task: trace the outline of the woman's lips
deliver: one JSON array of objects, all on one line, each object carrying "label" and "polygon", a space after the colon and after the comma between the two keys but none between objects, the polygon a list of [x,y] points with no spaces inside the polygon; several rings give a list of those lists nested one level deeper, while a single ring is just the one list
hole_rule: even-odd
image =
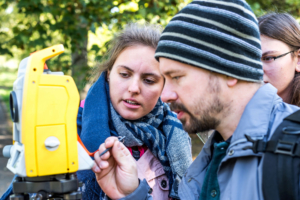
[{"label": "woman's lips", "polygon": [[[123,100],[123,104],[128,108],[132,109],[136,109],[141,107],[141,105],[134,101],[128,100]],[[132,104],[127,101],[129,101],[134,102],[138,104]]]}]

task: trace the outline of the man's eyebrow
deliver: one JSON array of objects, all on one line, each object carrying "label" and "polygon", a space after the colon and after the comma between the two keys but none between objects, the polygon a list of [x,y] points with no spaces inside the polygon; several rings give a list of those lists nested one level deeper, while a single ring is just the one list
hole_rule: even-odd
[{"label": "man's eyebrow", "polygon": [[180,73],[183,71],[179,70],[170,70],[163,73],[164,76],[169,76],[171,74],[176,73]]},{"label": "man's eyebrow", "polygon": [[261,55],[264,56],[268,54],[278,52],[276,51],[269,51],[265,52]]}]

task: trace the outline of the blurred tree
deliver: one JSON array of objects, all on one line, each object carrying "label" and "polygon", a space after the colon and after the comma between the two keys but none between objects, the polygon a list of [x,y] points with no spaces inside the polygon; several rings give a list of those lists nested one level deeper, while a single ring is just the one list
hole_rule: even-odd
[{"label": "blurred tree", "polygon": [[12,12],[12,10],[7,8],[8,7],[0,3],[0,18],[1,22],[0,27],[0,55],[7,55],[12,56],[12,54],[7,45],[8,42],[11,37],[9,36],[12,34],[12,30],[10,28],[13,23],[16,19],[15,17],[11,17],[7,14]]},{"label": "blurred tree", "polygon": [[281,12],[287,12],[292,15],[297,19],[299,19],[300,15],[300,1],[298,0],[247,0],[247,1],[251,6],[253,10],[257,17],[272,11]]},{"label": "blurred tree", "polygon": [[[50,62],[59,69],[73,76],[77,84],[79,91],[83,88],[86,81],[88,66],[87,50],[88,40],[88,32],[90,31],[94,33],[100,28],[104,26],[113,32],[120,30],[127,23],[133,21],[146,21],[152,23],[158,23],[164,25],[185,5],[192,0],[167,0],[163,1],[155,0],[56,0],[0,0],[0,9],[4,10],[12,6],[17,10],[19,16],[15,24],[12,28],[12,37],[7,43],[6,47],[0,44],[0,53],[5,54],[10,54],[9,47],[14,46],[25,51],[26,53],[35,51],[61,42],[67,49],[65,54],[60,56],[56,59],[51,59]],[[98,54],[98,59],[102,55],[101,46],[93,45],[91,50]],[[2,33],[0,29],[0,40]]]}]

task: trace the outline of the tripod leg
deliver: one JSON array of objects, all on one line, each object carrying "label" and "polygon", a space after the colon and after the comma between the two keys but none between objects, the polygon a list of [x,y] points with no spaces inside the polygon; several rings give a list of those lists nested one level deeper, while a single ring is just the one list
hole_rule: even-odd
[{"label": "tripod leg", "polygon": [[24,195],[18,194],[13,194],[9,196],[9,200],[25,200]]},{"label": "tripod leg", "polygon": [[82,198],[82,196],[81,192],[71,192],[73,193],[65,194],[64,193],[63,199],[66,200],[81,200]]},{"label": "tripod leg", "polygon": [[40,200],[47,199],[42,197],[44,196],[40,193],[37,193],[33,194],[30,198],[30,200]]}]

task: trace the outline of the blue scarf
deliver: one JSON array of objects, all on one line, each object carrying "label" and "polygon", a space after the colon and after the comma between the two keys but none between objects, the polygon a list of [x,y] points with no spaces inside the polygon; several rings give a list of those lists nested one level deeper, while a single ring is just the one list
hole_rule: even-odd
[{"label": "blue scarf", "polygon": [[[90,89],[85,100],[84,110],[80,107],[77,120],[78,132],[82,141],[90,152],[96,151],[99,147],[99,145],[103,143],[107,137],[123,135],[126,136],[124,144],[129,147],[146,145],[156,158],[160,161],[169,180],[170,186],[170,196],[179,199],[178,194],[178,185],[184,173],[192,162],[190,138],[187,133],[183,130],[182,125],[174,113],[170,111],[169,106],[159,99],[153,110],[145,116],[137,120],[131,121],[122,118],[114,109],[110,101],[108,84],[106,80],[106,73],[105,71]],[[84,186],[83,199],[101,199],[104,194],[101,190],[97,182],[94,173],[90,170],[77,172],[78,179],[84,182]]]}]

